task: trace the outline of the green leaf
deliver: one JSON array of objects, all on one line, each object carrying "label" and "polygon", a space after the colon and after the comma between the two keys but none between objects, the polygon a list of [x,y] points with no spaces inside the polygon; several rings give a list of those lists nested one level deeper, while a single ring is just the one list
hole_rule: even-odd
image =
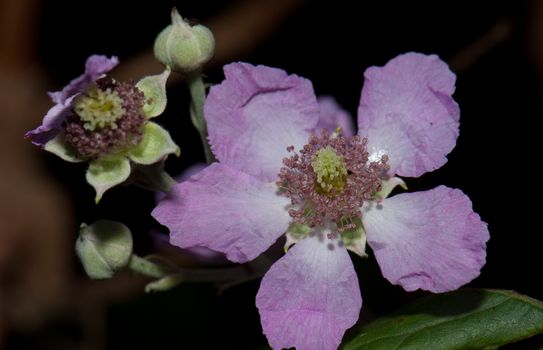
[{"label": "green leaf", "polygon": [[88,276],[94,279],[100,279],[111,278],[115,272],[124,267],[128,264],[132,254],[133,242],[131,232],[128,227],[121,223],[107,220],[100,220],[89,226],[82,224],[80,228],[80,233],[76,243],[76,252]]},{"label": "green leaf", "polygon": [[171,71],[168,67],[164,72],[158,75],[148,76],[140,80],[135,86],[145,94],[146,102],[143,107],[144,112],[148,118],[153,118],[163,113],[167,104],[166,83]]},{"label": "green leaf", "polygon": [[167,155],[173,153],[179,156],[180,150],[178,146],[173,141],[169,133],[158,125],[155,123],[149,122],[144,126],[142,139],[138,145],[130,149],[128,155],[129,158],[136,163],[147,165],[152,164],[157,162]]},{"label": "green leaf", "polygon": [[361,333],[344,345],[343,350],[410,349],[430,349],[434,350],[447,349],[480,349],[493,348],[529,337],[543,332],[543,303],[512,291],[463,289],[458,291],[426,297],[400,310],[393,316],[380,319],[362,328]]},{"label": "green leaf", "polygon": [[65,136],[63,133],[59,133],[52,139],[45,144],[44,148],[45,150],[54,154],[66,161],[76,163],[85,161],[86,159],[78,155],[74,148],[65,140]]},{"label": "green leaf", "polygon": [[125,181],[129,177],[131,170],[129,160],[123,156],[113,156],[105,158],[99,158],[90,162],[86,175],[86,179],[89,184],[93,186],[96,192],[96,196],[95,200],[97,204],[105,192],[109,189]]}]

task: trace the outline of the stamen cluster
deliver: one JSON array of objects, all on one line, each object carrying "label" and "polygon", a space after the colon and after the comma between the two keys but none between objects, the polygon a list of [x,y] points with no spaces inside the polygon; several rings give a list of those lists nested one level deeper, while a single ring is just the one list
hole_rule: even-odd
[{"label": "stamen cluster", "polygon": [[[367,140],[357,135],[347,139],[340,133],[330,135],[327,130],[323,130],[320,136],[311,135],[308,142],[299,152],[295,152],[293,145],[286,148],[292,155],[282,160],[284,165],[280,170],[277,185],[284,190],[283,194],[291,199],[292,206],[289,210],[289,214],[296,223],[312,226],[324,226],[326,220],[331,220],[336,223],[340,232],[354,228],[353,220],[361,217],[361,208],[365,200],[371,199],[373,195],[381,189],[381,179],[389,168],[387,164],[388,158],[385,154],[377,161],[369,162],[366,148]],[[318,162],[324,153],[330,161],[324,166],[332,164],[339,170],[339,176],[332,177],[328,183],[323,187],[322,165]]]},{"label": "stamen cluster", "polygon": [[67,118],[64,127],[67,142],[74,146],[79,155],[92,158],[107,154],[114,153],[124,148],[136,145],[142,140],[142,129],[146,119],[143,109],[145,98],[144,94],[131,83],[118,82],[109,77],[105,77],[96,81],[96,85],[91,85],[85,93],[76,102],[73,115]]}]

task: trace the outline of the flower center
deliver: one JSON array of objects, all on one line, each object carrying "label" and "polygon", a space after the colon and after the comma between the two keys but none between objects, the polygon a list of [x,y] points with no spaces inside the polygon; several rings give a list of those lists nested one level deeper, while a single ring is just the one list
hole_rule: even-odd
[{"label": "flower center", "polygon": [[327,147],[320,149],[314,156],[311,164],[316,178],[315,186],[317,191],[323,194],[332,195],[341,193],[345,188],[347,176],[347,170],[342,157],[337,154],[334,148],[327,146]]},{"label": "flower center", "polygon": [[77,97],[74,106],[74,110],[83,122],[83,127],[87,130],[93,131],[97,128],[101,128],[108,127],[112,129],[116,129],[118,124],[114,123],[123,116],[125,111],[122,105],[123,101],[120,97],[118,93],[110,88],[102,90],[93,84],[85,93]]},{"label": "flower center", "polygon": [[277,183],[280,188],[284,189],[283,194],[291,199],[291,207],[289,213],[294,223],[312,226],[324,226],[327,220],[335,222],[340,232],[354,228],[356,220],[361,217],[361,208],[365,200],[371,199],[373,195],[381,189],[381,180],[385,175],[388,168],[386,154],[376,161],[369,161],[366,146],[367,140],[357,136],[347,139],[340,133],[331,135],[327,130],[323,130],[320,136],[314,135],[310,136],[309,141],[299,152],[295,152],[292,145],[286,149],[293,155],[283,159],[283,166],[278,175],[279,179]]},{"label": "flower center", "polygon": [[96,83],[89,86],[86,91],[75,99],[72,116],[68,117],[64,125],[67,142],[73,146],[78,154],[85,157],[95,158],[104,155],[122,152],[128,148],[137,145],[141,141],[143,129],[146,119],[143,109],[145,98],[144,94],[132,84],[114,81],[111,77],[105,77],[96,81]]}]

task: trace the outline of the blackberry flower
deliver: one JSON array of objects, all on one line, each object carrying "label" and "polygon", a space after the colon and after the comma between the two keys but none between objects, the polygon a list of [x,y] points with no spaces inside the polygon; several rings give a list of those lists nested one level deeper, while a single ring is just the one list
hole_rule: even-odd
[{"label": "blackberry flower", "polygon": [[165,84],[169,74],[169,69],[159,75],[142,78],[137,84],[116,81],[106,74],[118,64],[118,58],[93,55],[87,59],[84,74],[70,82],[63,90],[49,94],[55,104],[46,114],[40,126],[26,133],[25,137],[31,139],[34,144],[70,162],[90,161],[85,179],[96,189],[96,202],[110,188],[125,181],[129,177],[133,164],[149,165],[160,161],[172,153],[179,154],[179,149],[172,140],[168,132],[149,119],[164,112],[166,104]]},{"label": "blackberry flower", "polygon": [[436,292],[454,290],[478,276],[485,262],[488,227],[473,210],[469,198],[459,190],[441,186],[428,191],[389,196],[395,186],[405,184],[398,176],[416,177],[440,167],[447,161],[446,155],[454,148],[458,134],[459,110],[453,98],[456,77],[437,56],[408,53],[393,59],[383,67],[372,67],[367,70],[358,113],[359,134],[352,136],[352,130],[317,131],[323,126],[337,125],[345,120],[344,113],[332,104],[316,100],[310,81],[274,68],[237,63],[224,66],[225,81],[211,89],[205,105],[205,112],[212,149],[218,161],[173,188],[173,193],[160,202],[151,214],[161,223],[169,228],[171,243],[183,248],[201,246],[225,253],[230,261],[242,263],[254,259],[286,232],[288,252],[270,268],[263,278],[256,299],[264,332],[272,348],[333,349],[338,347],[345,331],[357,322],[362,303],[357,276],[347,250],[365,256],[366,242],[372,248],[385,278],[409,291],[420,289]]}]

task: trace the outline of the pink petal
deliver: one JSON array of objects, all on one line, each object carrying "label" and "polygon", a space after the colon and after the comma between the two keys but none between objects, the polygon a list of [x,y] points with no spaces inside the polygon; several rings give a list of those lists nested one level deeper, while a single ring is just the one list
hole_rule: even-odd
[{"label": "pink petal", "polygon": [[88,84],[92,83],[102,75],[112,70],[116,66],[118,65],[119,61],[117,57],[113,56],[110,59],[103,55],[92,55],[87,58],[85,65],[85,72],[80,76],[74,79],[65,87],[61,91],[48,93],[53,101],[58,104],[65,104],[66,99],[85,90]]},{"label": "pink petal", "polygon": [[61,126],[64,121],[72,112],[72,104],[73,97],[69,97],[64,103],[59,103],[50,108],[44,117],[41,125],[34,129],[27,132],[24,136],[30,139],[34,145],[42,147],[49,141],[53,139],[59,132]]},{"label": "pink petal", "polygon": [[195,163],[186,168],[182,173],[175,177],[176,182],[182,182],[206,168],[206,164],[204,163]]},{"label": "pink petal", "polygon": [[371,67],[365,71],[365,81],[358,112],[359,134],[368,138],[368,149],[373,158],[378,158],[385,153],[389,156],[390,174],[403,176],[418,177],[426,172],[435,170],[445,164],[447,160],[446,155],[454,148],[458,134],[459,120],[459,108],[451,96],[454,91],[456,78],[447,65],[435,55],[428,56],[416,53],[407,53],[394,58],[383,67]]},{"label": "pink petal", "polygon": [[199,246],[185,249],[170,245],[169,236],[155,231],[151,231],[150,235],[155,247],[162,253],[166,252],[167,255],[174,255],[186,259],[195,260],[204,265],[223,265],[228,262],[224,254],[212,250],[208,248]]},{"label": "pink petal", "polygon": [[[184,249],[171,245],[168,236],[157,232],[151,232],[151,236],[156,246],[160,247],[160,248],[174,251],[176,254],[187,255],[205,264],[223,264],[227,261],[224,254],[214,251],[208,248],[199,246],[191,248]],[[206,168],[206,163],[195,163],[186,168],[182,173],[175,177],[176,182],[182,182]],[[155,191],[155,202],[158,202],[167,196],[163,191]]]},{"label": "pink petal", "polygon": [[160,202],[151,214],[155,219],[170,229],[170,243],[182,248],[203,246],[226,254],[228,259],[234,262],[245,262],[253,259],[262,253],[287,230],[290,220],[286,207],[289,203],[288,199],[277,194],[277,189],[274,184],[266,183],[223,164],[214,163],[183,182],[175,185],[171,194]]},{"label": "pink petal", "polygon": [[310,131],[316,126],[319,116],[319,110],[310,81],[294,75],[288,75],[282,70],[261,66],[254,66],[244,63],[235,63],[224,66],[225,80],[219,85],[212,87],[206,101],[204,110],[208,128],[209,138],[214,154],[220,161],[266,181],[275,181],[282,163],[282,158],[287,155],[286,148],[293,144],[297,150],[307,143]]},{"label": "pink petal", "polygon": [[443,292],[456,289],[469,282],[479,275],[481,267],[485,264],[486,250],[486,243],[489,238],[487,226],[472,209],[471,200],[459,190],[440,186],[429,191],[400,194],[383,200],[381,204],[372,206],[363,216],[363,223],[366,230],[367,240],[374,252],[383,274],[391,283],[400,285],[409,292],[421,288],[434,292]]},{"label": "pink petal", "polygon": [[[191,165],[184,170],[178,175],[173,178],[177,182],[182,182],[186,180],[208,166],[204,163],[196,163]],[[159,202],[162,199],[166,197],[165,193],[161,191],[155,191],[154,198],[155,198],[155,202]]]},{"label": "pink petal", "polygon": [[357,276],[346,249],[335,241],[315,235],[303,239],[287,252],[285,256],[276,262],[264,276],[256,298],[256,304],[260,313],[263,330],[272,348],[277,349],[295,347],[299,350],[337,349],[346,330],[355,324],[358,319],[362,303]]},{"label": "pink petal", "polygon": [[96,80],[103,74],[108,72],[116,66],[119,62],[118,58],[114,56],[110,58],[99,55],[92,55],[86,61],[84,74],[72,80],[63,90],[55,92],[50,92],[49,95],[55,104],[47,113],[43,119],[42,124],[38,127],[25,133],[25,138],[30,138],[35,145],[43,147],[46,143],[57,135],[63,122],[71,113],[73,100],[76,95],[84,91],[88,85]]},{"label": "pink petal", "polygon": [[318,100],[320,111],[320,117],[317,126],[317,132],[325,128],[332,132],[339,127],[342,129],[343,135],[347,136],[351,136],[355,134],[355,130],[353,120],[350,114],[341,107],[333,97],[329,96],[320,96]]}]

